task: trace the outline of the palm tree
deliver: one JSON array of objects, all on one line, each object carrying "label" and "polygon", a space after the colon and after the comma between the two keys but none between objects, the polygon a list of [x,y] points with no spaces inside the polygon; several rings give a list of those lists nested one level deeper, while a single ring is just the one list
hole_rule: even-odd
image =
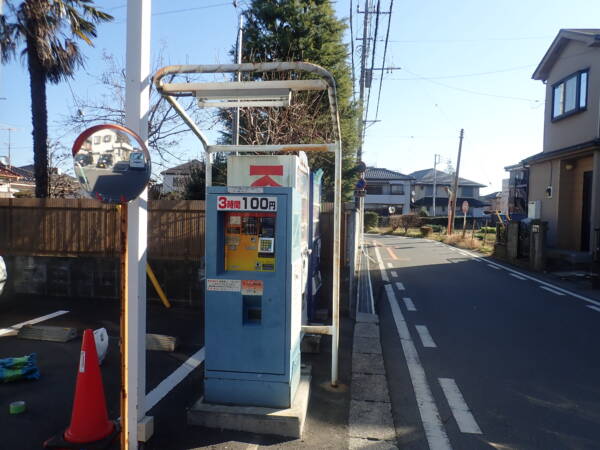
[{"label": "palm tree", "polygon": [[16,6],[13,0],[6,0],[7,13],[0,14],[0,60],[4,63],[15,57],[17,49],[24,44],[22,55],[26,57],[30,81],[31,104],[33,132],[34,170],[36,182],[36,197],[48,197],[48,144],[46,96],[46,82],[54,84],[73,76],[75,69],[83,65],[83,57],[76,40],[82,40],[92,47],[92,39],[96,37],[96,24],[113,20],[112,16],[95,8],[93,0],[25,0]]}]

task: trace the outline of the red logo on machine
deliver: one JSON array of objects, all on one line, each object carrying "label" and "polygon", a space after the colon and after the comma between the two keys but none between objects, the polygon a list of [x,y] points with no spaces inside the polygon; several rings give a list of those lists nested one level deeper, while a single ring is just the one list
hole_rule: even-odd
[{"label": "red logo on machine", "polygon": [[274,187],[282,185],[278,183],[270,176],[283,176],[283,166],[281,165],[274,166],[256,165],[251,165],[249,171],[250,169],[250,176],[262,176],[262,177],[253,182],[250,186],[257,187],[264,187],[271,186]]}]

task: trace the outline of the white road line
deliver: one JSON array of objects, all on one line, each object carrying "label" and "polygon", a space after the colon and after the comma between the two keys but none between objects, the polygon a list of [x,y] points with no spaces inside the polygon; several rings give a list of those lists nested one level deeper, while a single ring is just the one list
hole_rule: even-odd
[{"label": "white road line", "polygon": [[[505,266],[497,263],[493,263],[483,259],[480,256],[470,252],[466,251],[468,253],[475,259],[482,261],[486,261],[490,265],[494,265],[511,273],[517,274],[525,278],[525,279],[539,283],[542,285],[549,287],[555,290],[592,304],[600,307],[600,301],[594,300],[590,298],[585,296],[568,290],[539,279],[516,270],[510,267]],[[449,247],[447,244],[443,244]]]},{"label": "white road line", "polygon": [[389,268],[393,268],[393,264],[389,262],[387,264],[388,269]]},{"label": "white road line", "polygon": [[566,295],[565,294],[559,291],[549,287],[545,286],[539,286],[540,288],[550,292],[556,295],[562,296]]},{"label": "white road line", "polygon": [[145,406],[145,411],[146,413],[152,408],[161,400],[176,386],[182,381],[196,368],[205,360],[205,349],[203,347],[191,356],[178,368],[173,372],[151,391],[146,395]]},{"label": "white road line", "polygon": [[407,297],[403,297],[403,300],[408,311],[417,311],[417,310],[411,298]]},{"label": "white road line", "polygon": [[594,310],[598,312],[600,312],[600,307],[595,306],[591,305],[585,305],[589,308]]},{"label": "white road line", "polygon": [[415,325],[415,327],[418,333],[423,345],[423,347],[430,348],[437,348],[437,346],[433,340],[429,332],[427,327],[423,325]]},{"label": "white road line", "polygon": [[19,329],[26,325],[31,325],[39,323],[61,315],[63,315],[69,312],[65,310],[60,310],[53,313],[23,322],[16,324],[4,329],[0,329],[0,337],[5,336],[12,335],[16,335]]},{"label": "white road line", "polygon": [[488,262],[487,266],[488,264],[488,267],[498,270],[502,269],[501,268],[493,264],[489,264]]},{"label": "white road line", "polygon": [[483,434],[467,405],[454,379],[444,378],[439,378],[439,382],[455,419],[461,432],[475,434]]},{"label": "white road line", "polygon": [[443,425],[429,385],[428,385],[424,369],[420,362],[420,358],[410,335],[407,324],[398,305],[392,286],[388,284],[385,288],[387,296],[400,339],[401,344],[405,357],[423,426],[430,450],[451,450],[451,446],[447,435]]},{"label": "white road line", "polygon": [[390,282],[389,281],[389,279],[385,270],[385,267],[380,254],[379,249],[376,245],[375,248],[374,246],[375,250],[376,257],[380,271],[382,281]]},{"label": "white road line", "polygon": [[392,259],[398,259],[394,252],[389,248],[391,247],[386,247],[386,251],[387,250],[389,254]]},{"label": "white road line", "polygon": [[525,280],[527,279],[517,274],[511,273],[509,273],[509,275],[520,280]]},{"label": "white road line", "polygon": [[395,284],[398,290],[402,291],[406,289],[405,288],[403,284],[404,283],[398,282],[395,283]]},{"label": "white road line", "polygon": [[390,272],[392,276],[392,277],[397,278],[398,276],[396,271],[392,271]]}]

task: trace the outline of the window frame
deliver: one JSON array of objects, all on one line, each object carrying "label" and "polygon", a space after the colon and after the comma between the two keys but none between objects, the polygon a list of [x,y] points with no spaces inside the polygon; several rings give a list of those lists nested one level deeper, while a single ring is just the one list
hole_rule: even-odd
[{"label": "window frame", "polygon": [[[390,184],[390,195],[406,195],[405,192],[406,192],[404,184]],[[394,188],[396,187],[400,187],[401,188],[401,192],[394,192]]]},{"label": "window frame", "polygon": [[[551,122],[555,122],[562,119],[587,110],[588,101],[589,95],[588,96],[589,82],[589,68],[580,70],[570,74],[551,85],[552,94],[551,105]],[[564,112],[566,101],[566,82],[574,78],[576,78],[575,101],[575,108],[568,111]],[[565,97],[562,106],[563,112],[555,116],[555,97],[556,91],[562,84],[563,94]],[[582,89],[581,91],[581,78],[584,73],[586,74],[585,97],[585,106],[580,105]]]}]

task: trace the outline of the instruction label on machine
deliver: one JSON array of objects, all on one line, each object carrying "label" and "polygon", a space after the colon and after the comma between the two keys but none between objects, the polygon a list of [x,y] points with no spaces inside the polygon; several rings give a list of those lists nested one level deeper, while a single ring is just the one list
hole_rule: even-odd
[{"label": "instruction label on machine", "polygon": [[241,280],[223,279],[207,279],[207,291],[215,291],[238,292],[241,290]]},{"label": "instruction label on machine", "polygon": [[217,210],[222,211],[268,211],[272,212],[277,211],[277,197],[257,196],[236,196],[222,195],[217,197]]},{"label": "instruction label on machine", "polygon": [[263,280],[241,280],[241,295],[253,295],[262,296],[264,291]]}]

